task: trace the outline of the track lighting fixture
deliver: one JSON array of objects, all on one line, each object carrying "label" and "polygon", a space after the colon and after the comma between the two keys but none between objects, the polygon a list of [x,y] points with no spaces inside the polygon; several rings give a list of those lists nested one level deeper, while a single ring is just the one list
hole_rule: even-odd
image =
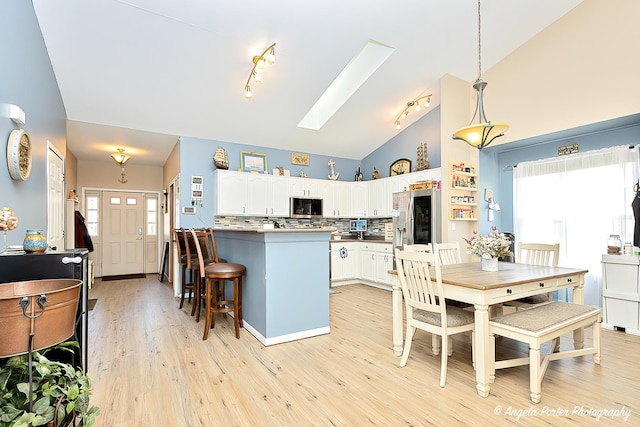
[{"label": "track lighting fixture", "polygon": [[252,77],[257,82],[262,81],[262,73],[264,69],[267,64],[273,64],[275,61],[275,42],[268,47],[264,51],[261,55],[253,57],[253,66],[250,73],[244,88],[245,92],[245,97],[249,99],[253,97],[251,89],[250,84]]},{"label": "track lighting fixture", "polygon": [[413,109],[417,112],[421,110],[421,103],[424,108],[426,108],[430,105],[430,101],[432,94],[424,95],[407,102],[406,106],[397,116],[394,122],[396,129],[400,130],[402,126],[401,127],[400,121],[406,118],[409,113],[410,109]]}]

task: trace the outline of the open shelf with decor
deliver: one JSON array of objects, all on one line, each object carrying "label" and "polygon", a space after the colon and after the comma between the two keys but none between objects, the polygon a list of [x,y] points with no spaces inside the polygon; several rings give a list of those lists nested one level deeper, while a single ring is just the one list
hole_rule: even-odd
[{"label": "open shelf with decor", "polygon": [[475,212],[475,208],[477,205],[477,184],[476,182],[477,176],[475,167],[461,162],[451,162],[450,169],[450,193],[449,202],[450,220],[461,221],[478,221]]}]

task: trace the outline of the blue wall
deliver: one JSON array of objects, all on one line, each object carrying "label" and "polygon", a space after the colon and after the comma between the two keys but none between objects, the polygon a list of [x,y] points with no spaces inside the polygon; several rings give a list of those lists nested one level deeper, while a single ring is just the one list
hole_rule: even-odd
[{"label": "blue wall", "polygon": [[214,219],[213,206],[213,191],[212,187],[213,173],[216,169],[213,163],[213,156],[217,147],[223,147],[227,152],[229,159],[229,170],[237,170],[240,166],[240,151],[251,151],[266,154],[269,173],[277,166],[282,166],[290,171],[292,176],[299,176],[299,171],[304,170],[309,178],[327,179],[330,172],[328,164],[329,160],[333,159],[335,163],[335,172],[340,173],[339,181],[352,181],[359,164],[358,160],[310,154],[309,166],[291,165],[291,151],[256,146],[246,145],[188,137],[182,137],[180,141],[180,186],[181,190],[180,199],[181,206],[191,206],[190,193],[190,179],[192,175],[204,177],[204,195],[203,206],[197,209],[197,215],[181,215],[181,227],[192,227],[213,226]]},{"label": "blue wall", "polygon": [[513,214],[513,166],[521,162],[557,157],[558,147],[570,144],[578,144],[581,152],[622,145],[635,145],[640,144],[640,117],[634,125],[627,125],[618,128],[613,122],[609,129],[604,129],[593,132],[583,129],[576,129],[570,132],[575,135],[558,138],[553,135],[538,138],[534,141],[522,141],[485,148],[480,153],[481,195],[485,188],[491,188],[494,192],[494,196],[502,210],[496,213],[495,222],[488,222],[487,215],[487,202],[481,202],[482,212],[480,229],[482,233],[487,233],[493,224],[501,231],[508,232],[513,232],[514,227]]},{"label": "blue wall", "polygon": [[229,170],[238,170],[240,166],[240,151],[251,151],[266,154],[268,172],[280,165],[289,170],[292,176],[298,176],[302,169],[309,178],[327,179],[330,172],[328,163],[332,158],[335,162],[335,172],[340,174],[339,181],[353,181],[357,168],[361,165],[364,180],[371,180],[374,166],[379,172],[381,178],[389,176],[389,166],[399,158],[409,158],[415,167],[417,146],[424,141],[428,144],[428,152],[431,168],[440,167],[440,108],[436,107],[362,160],[309,154],[309,166],[291,165],[291,151],[190,137],[180,137],[180,186],[181,190],[180,199],[181,206],[189,206],[191,202],[189,193],[191,176],[203,176],[205,192],[202,207],[198,207],[196,215],[181,215],[181,227],[194,227],[213,226],[213,196],[212,185],[213,173],[216,169],[213,163],[213,156],[217,147],[226,149],[229,159]]},{"label": "blue wall", "polygon": [[[7,139],[13,130],[21,128],[27,131],[30,135],[33,160],[30,178],[26,181],[18,181],[11,179],[6,164],[6,149],[2,149],[0,172],[0,207],[12,207],[18,216],[18,228],[7,234],[8,244],[22,244],[26,228],[47,230],[47,166],[46,162],[47,140],[52,141],[64,156],[66,149],[66,114],[55,77],[34,10],[31,1],[1,1],[0,6],[0,57],[4,59],[0,71],[0,133],[5,148]],[[26,125],[20,127],[9,119],[9,104],[19,105],[26,113]]]},{"label": "blue wall", "polygon": [[415,165],[418,145],[423,142],[427,143],[430,168],[437,168],[441,166],[440,135],[440,107],[438,106],[430,111],[390,140],[367,156],[362,161],[362,167],[365,181],[371,179],[374,166],[379,172],[381,177],[389,177],[389,166],[396,160],[400,158],[409,158],[412,162],[412,169]]}]

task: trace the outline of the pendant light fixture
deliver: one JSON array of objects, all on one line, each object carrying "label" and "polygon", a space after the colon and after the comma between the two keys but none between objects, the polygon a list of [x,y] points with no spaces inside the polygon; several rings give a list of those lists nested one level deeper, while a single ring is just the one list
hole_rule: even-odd
[{"label": "pendant light fixture", "polygon": [[[480,0],[478,0],[478,77],[473,86],[477,93],[477,100],[476,109],[470,125],[459,129],[454,132],[452,138],[465,141],[470,145],[480,150],[488,145],[495,139],[502,136],[509,129],[509,125],[505,123],[491,123],[485,116],[483,104],[483,91],[487,84],[481,77],[481,7]],[[479,123],[474,125],[473,122],[477,115],[479,119]]]},{"label": "pendant light fixture", "polygon": [[112,153],[111,156],[118,165],[122,167],[130,158],[130,155],[124,153],[125,150],[121,148],[118,148],[116,153]]},{"label": "pendant light fixture", "polygon": [[121,167],[121,177],[117,181],[123,184],[128,182],[125,176],[125,170],[124,166],[126,162],[130,159],[130,155],[124,153],[125,150],[121,148],[118,148],[116,153],[112,153],[111,156],[116,163]]}]

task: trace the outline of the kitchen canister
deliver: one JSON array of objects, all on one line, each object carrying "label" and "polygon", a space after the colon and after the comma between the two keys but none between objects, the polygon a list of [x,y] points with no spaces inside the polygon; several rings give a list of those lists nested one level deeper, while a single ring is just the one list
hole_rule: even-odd
[{"label": "kitchen canister", "polygon": [[45,252],[47,248],[47,243],[46,238],[42,230],[37,230],[27,229],[26,232],[25,238],[23,242],[23,248],[25,252],[30,253],[38,253]]},{"label": "kitchen canister", "polygon": [[616,254],[616,255],[621,253],[622,245],[622,243],[619,235],[613,235],[612,233],[607,241],[607,254]]}]

